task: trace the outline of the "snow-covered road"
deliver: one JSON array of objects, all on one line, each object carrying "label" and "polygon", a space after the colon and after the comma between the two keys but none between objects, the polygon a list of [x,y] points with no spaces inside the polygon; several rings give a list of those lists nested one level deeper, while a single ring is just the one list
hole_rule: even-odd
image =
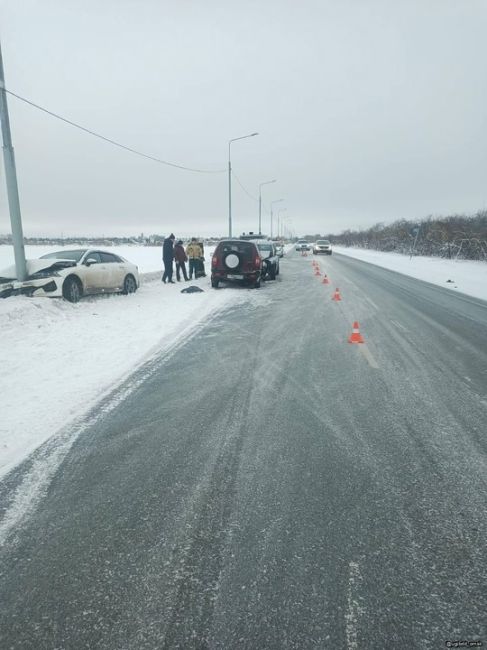
[{"label": "snow-covered road", "polygon": [[487,261],[452,260],[431,257],[415,256],[410,259],[409,256],[391,252],[383,252],[358,248],[334,247],[334,251],[378,266],[458,292],[475,297],[487,300]]},{"label": "snow-covered road", "polygon": [[[1,648],[100,648],[104,650],[174,648],[414,648],[436,649],[445,646],[445,639],[484,639],[487,604],[484,571],[487,562],[486,463],[485,420],[487,408],[486,304],[338,254],[318,261],[334,284],[327,285],[314,275],[310,260],[295,253],[285,258],[279,278],[258,291],[223,289],[202,296],[247,294],[251,300],[225,312],[167,354],[158,355],[82,419],[83,431],[67,427],[77,440],[59,454],[61,434],[0,483],[0,642]],[[365,345],[347,343],[354,320],[358,320]],[[331,300],[335,286],[340,286],[342,302]],[[163,288],[156,287],[153,300],[164,295]]]},{"label": "snow-covered road", "polygon": [[[181,285],[162,285],[158,279],[161,266],[161,250],[155,247],[124,246],[109,249],[136,263],[143,276],[142,286],[136,294],[128,296],[103,296],[86,299],[75,305],[63,301],[38,298],[14,297],[0,301],[0,329],[2,333],[0,355],[0,392],[2,399],[0,426],[0,477],[7,472],[70,421],[79,416],[153,354],[168,349],[208,318],[243,301],[267,301],[266,293],[243,289],[212,291],[208,277],[194,282],[206,290],[203,294],[180,294]],[[459,291],[487,300],[487,264],[480,262],[462,262],[424,258],[409,258],[391,253],[336,248],[335,252],[351,256]],[[0,269],[13,263],[13,249],[9,246],[0,246]],[[34,258],[58,248],[26,246],[27,257]],[[212,250],[207,250],[206,257],[208,269]],[[281,269],[286,273],[286,258]]]}]

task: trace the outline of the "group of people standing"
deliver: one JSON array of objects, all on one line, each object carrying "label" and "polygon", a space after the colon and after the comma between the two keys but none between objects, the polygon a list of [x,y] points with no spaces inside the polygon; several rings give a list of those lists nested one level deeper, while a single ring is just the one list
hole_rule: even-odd
[{"label": "group of people standing", "polygon": [[[164,241],[163,246],[162,255],[164,266],[164,272],[162,278],[162,282],[174,283],[173,276],[173,262],[175,262],[176,268],[176,275],[177,281],[181,281],[181,272],[185,281],[191,280],[194,274],[195,279],[206,276],[204,265],[204,247],[202,242],[193,237],[185,250],[183,244],[183,240],[178,240],[175,244],[175,235],[171,233]],[[188,265],[189,278],[186,268],[186,261]]]}]

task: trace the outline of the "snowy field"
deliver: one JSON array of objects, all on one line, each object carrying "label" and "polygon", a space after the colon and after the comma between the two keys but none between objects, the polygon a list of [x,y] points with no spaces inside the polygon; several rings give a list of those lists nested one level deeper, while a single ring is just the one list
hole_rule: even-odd
[{"label": "snowy field", "polygon": [[371,250],[349,248],[334,246],[334,252],[349,256],[385,268],[459,292],[475,297],[487,300],[487,262],[458,260],[451,260],[416,256],[411,259],[407,256],[392,252],[388,253]]},{"label": "snowy field", "polygon": [[[62,300],[16,296],[0,301],[0,319],[1,341],[0,352],[2,405],[0,423],[0,477],[64,426],[79,417],[153,355],[170,350],[181,341],[194,334],[202,323],[224,310],[246,301],[260,304],[270,300],[265,290],[255,291],[249,289],[212,291],[208,277],[192,282],[206,291],[199,294],[180,294],[183,284],[164,285],[160,282],[161,262],[161,247],[123,246],[106,249],[117,253],[137,264],[141,273],[141,286],[137,294],[92,297],[73,305]],[[450,261],[431,258],[409,258],[396,254],[335,247],[335,251],[464,293],[487,300],[487,263]],[[14,260],[12,246],[0,246],[0,269],[11,265]],[[59,247],[26,246],[27,258],[36,258]],[[206,265],[208,273],[212,252],[210,248],[206,253]]]}]

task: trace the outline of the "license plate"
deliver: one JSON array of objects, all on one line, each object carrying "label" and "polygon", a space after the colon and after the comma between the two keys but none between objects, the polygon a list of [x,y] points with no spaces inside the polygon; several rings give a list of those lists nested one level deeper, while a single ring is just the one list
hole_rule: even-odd
[{"label": "license plate", "polygon": [[227,278],[230,279],[234,279],[243,280],[244,278],[244,276],[239,274],[227,274]]}]

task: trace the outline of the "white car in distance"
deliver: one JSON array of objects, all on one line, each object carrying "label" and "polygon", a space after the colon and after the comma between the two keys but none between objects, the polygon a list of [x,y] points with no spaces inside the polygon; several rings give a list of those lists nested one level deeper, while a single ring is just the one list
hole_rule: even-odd
[{"label": "white car in distance", "polygon": [[139,286],[139,276],[137,266],[118,255],[98,249],[85,249],[64,250],[47,254],[38,259],[27,260],[27,280],[18,281],[14,265],[0,272],[0,297],[7,297],[11,295],[22,294],[30,296],[62,297],[71,302],[77,302],[85,295],[104,293],[122,293],[126,294],[135,292]]},{"label": "white car in distance", "polygon": [[313,246],[313,254],[326,254],[331,255],[332,251],[331,244],[329,240],[317,240]]},{"label": "white car in distance", "polygon": [[295,250],[298,251],[310,251],[311,249],[309,242],[307,240],[301,239],[303,240],[298,240],[296,244],[295,245]]}]

